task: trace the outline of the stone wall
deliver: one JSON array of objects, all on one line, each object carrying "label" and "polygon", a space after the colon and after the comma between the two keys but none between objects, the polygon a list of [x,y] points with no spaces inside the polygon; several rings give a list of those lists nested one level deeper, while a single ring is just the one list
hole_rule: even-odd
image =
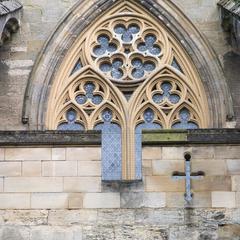
[{"label": "stone wall", "polygon": [[[178,146],[147,146],[143,148],[143,167],[144,177],[142,182],[123,183],[117,182],[101,182],[101,149],[97,147],[54,147],[50,146],[40,147],[1,147],[0,153],[0,239],[37,240],[62,240],[93,240],[158,239],[193,239],[239,239],[240,232],[240,145],[214,145],[210,146],[198,145],[184,147]],[[183,179],[179,181],[172,179],[172,172],[177,171],[184,171],[184,161],[182,155],[187,151],[192,153],[192,171],[204,171],[206,175],[202,180],[192,180],[194,196],[193,204],[187,207],[184,201],[185,183]]]},{"label": "stone wall", "polygon": [[[27,129],[27,125],[23,125],[21,121],[24,95],[29,76],[37,57],[41,50],[45,42],[54,30],[60,20],[68,10],[77,0],[70,0],[66,1],[60,0],[55,0],[49,1],[41,0],[37,1],[33,0],[20,0],[24,7],[24,12],[20,31],[14,35],[12,41],[0,48],[0,117],[0,130],[22,130]],[[210,0],[183,0],[174,0],[173,2],[186,14],[207,38],[214,48],[223,64],[223,56],[230,51],[230,46],[227,42],[226,35],[221,29],[216,1]],[[233,95],[237,89],[232,87]],[[235,108],[236,112],[238,113],[239,108]],[[230,82],[232,76],[228,76]]]},{"label": "stone wall", "polygon": [[192,207],[224,207],[229,208],[240,207],[240,146],[224,146],[190,147],[144,147],[143,152],[143,182],[127,183],[101,183],[101,149],[97,147],[70,147],[54,148],[48,147],[40,148],[1,148],[0,163],[0,209],[46,209],[51,208],[55,209],[96,208],[138,208],[145,207],[149,208],[176,207],[181,208],[185,206],[184,198],[185,186],[184,180],[174,180],[171,175],[175,171],[184,172],[184,162],[183,158],[184,152],[189,151],[193,153],[192,166],[192,172],[204,171],[206,175],[202,180],[192,180],[193,190],[195,195]]}]

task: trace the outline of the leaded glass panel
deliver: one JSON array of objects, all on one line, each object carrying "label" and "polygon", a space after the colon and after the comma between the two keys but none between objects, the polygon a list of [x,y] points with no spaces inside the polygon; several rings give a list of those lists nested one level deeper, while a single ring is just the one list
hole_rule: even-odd
[{"label": "leaded glass panel", "polygon": [[121,132],[122,132],[121,128],[118,124],[114,123],[112,123],[112,111],[108,109],[107,109],[103,111],[102,115],[103,123],[99,124],[95,127],[95,130],[101,130],[102,132],[102,180],[104,181],[115,180],[121,180],[122,178],[122,143],[121,136],[122,136]]}]

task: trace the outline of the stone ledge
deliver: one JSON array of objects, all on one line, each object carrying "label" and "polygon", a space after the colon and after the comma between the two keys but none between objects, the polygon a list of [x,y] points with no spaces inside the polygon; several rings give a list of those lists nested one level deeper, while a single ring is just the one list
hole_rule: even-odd
[{"label": "stone ledge", "polygon": [[0,146],[39,146],[54,145],[85,146],[93,146],[97,145],[97,146],[101,145],[101,131],[75,131],[69,132],[61,131],[0,131]]},{"label": "stone ledge", "polygon": [[[101,146],[101,131],[0,131],[0,146],[52,146],[50,145],[59,146]],[[200,144],[240,144],[240,129],[200,129],[196,130],[149,130],[143,132],[143,145],[177,145]]]},{"label": "stone ledge", "polygon": [[149,130],[143,132],[143,145],[162,145],[185,144],[240,144],[240,129],[198,129],[196,130]]}]

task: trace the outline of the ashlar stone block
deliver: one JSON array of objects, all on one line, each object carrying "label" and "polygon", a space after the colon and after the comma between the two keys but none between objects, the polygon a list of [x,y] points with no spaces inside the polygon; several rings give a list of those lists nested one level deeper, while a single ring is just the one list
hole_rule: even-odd
[{"label": "ashlar stone block", "polygon": [[101,148],[93,147],[92,148],[86,147],[82,147],[80,148],[67,148],[66,153],[66,159],[72,161],[96,161],[96,160],[100,161],[101,159]]},{"label": "ashlar stone block", "polygon": [[4,181],[3,177],[0,177],[0,192],[3,192],[4,188]]},{"label": "ashlar stone block", "polygon": [[41,172],[42,166],[41,161],[27,161],[25,162],[26,161],[22,162],[22,176],[25,177],[39,177],[41,176]]},{"label": "ashlar stone block", "polygon": [[160,147],[144,147],[143,150],[142,155],[142,159],[145,160],[161,159],[162,157],[162,148]]},{"label": "ashlar stone block", "polygon": [[193,191],[197,192],[210,191],[231,191],[231,177],[229,176],[206,176],[202,178],[204,179],[198,180],[192,180],[192,187]]},{"label": "ashlar stone block", "polygon": [[97,209],[106,208],[120,208],[120,193],[85,193],[83,197],[83,208]]},{"label": "ashlar stone block", "polygon": [[227,160],[227,171],[229,175],[240,175],[240,157],[239,159],[235,159],[234,161],[234,159],[230,160],[231,159]]},{"label": "ashlar stone block", "polygon": [[101,175],[101,162],[99,161],[78,161],[78,176],[83,176],[81,177],[88,176],[93,176],[100,177]]},{"label": "ashlar stone block", "polygon": [[13,194],[1,193],[0,196],[0,209],[29,209],[30,207],[30,194],[26,193],[22,194]]},{"label": "ashlar stone block", "polygon": [[63,209],[68,208],[68,194],[66,193],[32,193],[31,196],[31,208],[34,209]]},{"label": "ashlar stone block", "polygon": [[6,148],[5,151],[5,160],[10,161],[32,161],[51,160],[51,148]]},{"label": "ashlar stone block", "polygon": [[82,192],[100,192],[101,190],[101,178],[99,177],[65,177],[64,180],[64,191],[67,192],[77,192],[75,193]]},{"label": "ashlar stone block", "polygon": [[181,191],[179,192],[185,191],[185,182],[183,181],[177,181],[171,178],[171,176],[147,176],[144,188],[145,186],[145,191],[150,192],[176,192]]},{"label": "ashlar stone block", "polygon": [[73,177],[77,176],[77,161],[48,161],[42,163],[42,176],[54,176]]},{"label": "ashlar stone block", "polygon": [[1,176],[4,177],[14,177],[14,176],[16,177],[21,176],[21,162],[0,162],[0,178]]},{"label": "ashlar stone block", "polygon": [[204,171],[202,172],[204,172],[206,176],[225,176],[227,172],[227,168],[226,163],[224,160],[214,161],[208,161],[206,164],[206,161],[202,160],[195,160],[197,161],[192,161],[191,168],[192,166],[192,172]]},{"label": "ashlar stone block", "polygon": [[4,161],[5,159],[5,149],[4,148],[0,148],[0,161]]},{"label": "ashlar stone block", "polygon": [[240,175],[235,175],[237,176],[232,176],[232,191],[236,191],[240,192]]},{"label": "ashlar stone block", "polygon": [[236,192],[236,207],[239,208],[240,208],[240,192]]},{"label": "ashlar stone block", "polygon": [[55,161],[62,161],[66,160],[66,148],[52,148],[52,160]]},{"label": "ashlar stone block", "polygon": [[170,176],[172,175],[174,171],[184,172],[185,171],[184,166],[184,160],[153,160],[152,163],[152,167],[153,175],[161,175]]},{"label": "ashlar stone block", "polygon": [[69,209],[79,209],[83,207],[83,194],[79,193],[70,193],[69,196]]},{"label": "ashlar stone block", "polygon": [[[198,208],[210,208],[212,205],[211,196],[211,192],[195,192],[197,193],[193,193],[193,199],[191,205],[191,207]],[[185,197],[184,196],[185,192],[168,192],[167,195],[167,207],[172,208],[184,208],[186,205]]]},{"label": "ashlar stone block", "polygon": [[217,208],[235,208],[236,206],[236,193],[234,192],[227,192],[221,191],[223,192],[212,192],[212,207]]},{"label": "ashlar stone block", "polygon": [[202,159],[209,160],[214,158],[214,147],[212,146],[195,146],[193,147],[192,148],[192,152],[191,150],[192,155],[192,159],[193,161],[195,160]]},{"label": "ashlar stone block", "polygon": [[218,158],[223,159],[239,159],[240,157],[240,147],[238,146],[219,146],[215,147],[215,158],[218,159]]},{"label": "ashlar stone block", "polygon": [[162,150],[162,159],[165,160],[179,160],[183,159],[184,155],[184,152],[187,150],[183,147],[163,147]]},{"label": "ashlar stone block", "polygon": [[62,192],[63,190],[63,179],[60,177],[8,177],[10,178],[5,178],[4,185],[4,191],[7,192]]}]

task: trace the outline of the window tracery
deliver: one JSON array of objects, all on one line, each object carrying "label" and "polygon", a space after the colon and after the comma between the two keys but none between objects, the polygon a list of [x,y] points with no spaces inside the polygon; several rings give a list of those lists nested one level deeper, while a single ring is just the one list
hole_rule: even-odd
[{"label": "window tracery", "polygon": [[54,84],[50,99],[47,121],[48,129],[69,130],[90,130],[94,129],[102,131],[102,164],[103,180],[123,180],[141,179],[141,139],[142,129],[197,128],[203,128],[208,126],[209,117],[206,96],[199,76],[189,57],[172,35],[166,28],[133,1],[129,0],[115,6],[108,13],[104,14],[91,25],[77,41],[70,51]]}]

